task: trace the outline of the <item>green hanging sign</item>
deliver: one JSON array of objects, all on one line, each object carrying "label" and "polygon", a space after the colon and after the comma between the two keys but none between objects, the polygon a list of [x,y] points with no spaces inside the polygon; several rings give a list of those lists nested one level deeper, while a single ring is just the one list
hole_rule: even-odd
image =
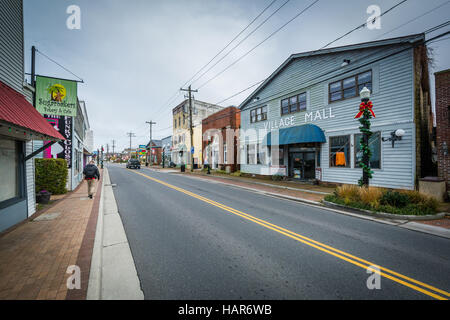
[{"label": "green hanging sign", "polygon": [[77,82],[75,81],[40,76],[36,76],[36,108],[41,114],[76,117],[77,113]]}]

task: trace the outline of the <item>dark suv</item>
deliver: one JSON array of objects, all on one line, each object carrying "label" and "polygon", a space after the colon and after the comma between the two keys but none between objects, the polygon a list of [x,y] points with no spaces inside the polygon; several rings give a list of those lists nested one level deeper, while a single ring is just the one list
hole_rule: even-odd
[{"label": "dark suv", "polygon": [[131,168],[140,169],[141,165],[140,161],[136,159],[131,159],[127,162],[126,167],[126,168],[131,169]]}]

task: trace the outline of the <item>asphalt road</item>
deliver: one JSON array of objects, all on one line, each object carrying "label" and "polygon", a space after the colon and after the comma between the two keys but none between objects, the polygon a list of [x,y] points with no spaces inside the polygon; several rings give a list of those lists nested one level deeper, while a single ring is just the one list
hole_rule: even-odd
[{"label": "asphalt road", "polygon": [[[160,173],[147,169],[129,171],[124,166],[108,165],[111,182],[117,185],[114,192],[144,293],[146,299],[384,299],[423,299],[450,298],[450,240],[393,226],[348,216],[324,209],[295,202],[271,197],[238,188],[171,173]],[[368,289],[367,282],[375,284],[373,272],[366,270],[371,263],[381,268],[380,289]]]}]

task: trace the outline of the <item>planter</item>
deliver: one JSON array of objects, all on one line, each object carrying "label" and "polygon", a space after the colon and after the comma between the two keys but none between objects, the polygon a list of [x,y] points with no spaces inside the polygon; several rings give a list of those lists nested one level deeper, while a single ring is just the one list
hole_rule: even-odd
[{"label": "planter", "polygon": [[50,200],[51,194],[50,192],[45,192],[47,193],[38,193],[36,196],[36,202],[42,204],[48,204]]},{"label": "planter", "polygon": [[446,215],[446,213],[438,213],[434,215],[403,215],[388,213],[371,211],[362,209],[355,208],[331,202],[324,200],[321,201],[325,206],[333,208],[344,209],[351,212],[371,216],[381,218],[385,218],[397,220],[419,221],[434,220],[443,219]]}]

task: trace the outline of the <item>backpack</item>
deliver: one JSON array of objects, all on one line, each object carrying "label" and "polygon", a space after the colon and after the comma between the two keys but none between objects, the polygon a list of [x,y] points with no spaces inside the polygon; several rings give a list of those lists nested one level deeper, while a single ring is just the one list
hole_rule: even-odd
[{"label": "backpack", "polygon": [[87,165],[84,170],[84,173],[87,178],[94,178],[96,175],[97,170],[96,166],[92,165]]}]

